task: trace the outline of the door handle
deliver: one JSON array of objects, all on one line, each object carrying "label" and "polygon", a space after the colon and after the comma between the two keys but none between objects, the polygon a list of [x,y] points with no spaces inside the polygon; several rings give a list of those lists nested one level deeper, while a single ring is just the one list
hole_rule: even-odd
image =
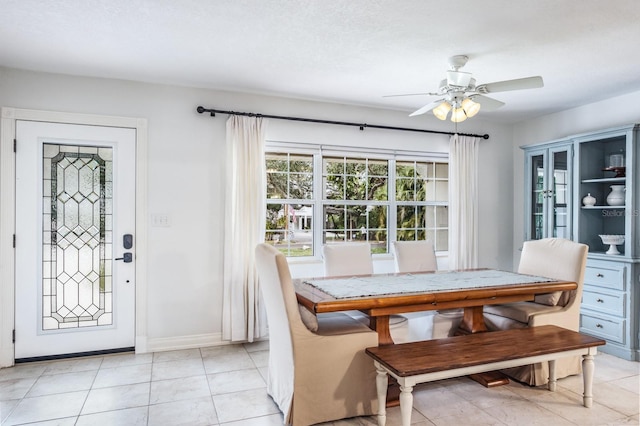
[{"label": "door handle", "polygon": [[124,263],[131,263],[133,259],[132,255],[133,254],[129,252],[125,252],[124,254],[123,252],[123,257],[113,259],[116,260],[123,260]]}]

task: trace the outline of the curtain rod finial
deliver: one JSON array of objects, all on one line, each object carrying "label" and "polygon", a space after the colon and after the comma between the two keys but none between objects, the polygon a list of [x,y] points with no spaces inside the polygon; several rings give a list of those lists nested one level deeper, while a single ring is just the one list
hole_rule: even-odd
[{"label": "curtain rod finial", "polygon": [[208,110],[201,106],[198,106],[196,110],[197,110],[197,112],[201,114],[208,111],[210,112],[210,116],[213,117],[215,117],[215,111],[213,110]]}]

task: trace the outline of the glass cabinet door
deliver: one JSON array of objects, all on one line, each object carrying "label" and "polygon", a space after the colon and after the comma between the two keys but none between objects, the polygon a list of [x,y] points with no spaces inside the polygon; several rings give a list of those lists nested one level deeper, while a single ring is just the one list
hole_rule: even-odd
[{"label": "glass cabinet door", "polygon": [[545,176],[545,162],[546,156],[542,154],[532,155],[530,161],[530,176],[531,182],[530,186],[531,190],[530,194],[531,202],[529,217],[530,222],[528,240],[533,239],[537,240],[544,238],[545,208],[546,203]]},{"label": "glass cabinet door", "polygon": [[527,189],[528,195],[525,204],[527,211],[526,215],[527,219],[525,238],[531,240],[554,237],[571,239],[571,160],[572,144],[563,144],[555,147],[531,150],[526,153],[525,165],[527,169]]}]

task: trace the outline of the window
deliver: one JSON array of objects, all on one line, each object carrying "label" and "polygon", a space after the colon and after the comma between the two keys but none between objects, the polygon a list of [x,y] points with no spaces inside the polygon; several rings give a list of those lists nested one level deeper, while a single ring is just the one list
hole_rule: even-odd
[{"label": "window", "polygon": [[322,176],[324,198],[322,203],[324,223],[322,234],[324,243],[355,241],[370,241],[373,253],[387,253],[387,221],[389,208],[388,193],[389,171],[389,161],[363,158],[354,158],[346,157],[326,157],[322,158],[323,170]]},{"label": "window", "polygon": [[266,225],[265,241],[273,243],[287,256],[313,256],[312,234],[314,197],[313,185],[314,179],[313,155],[299,155],[287,153],[266,153],[267,182]]},{"label": "window", "polygon": [[389,240],[432,240],[437,251],[448,251],[448,164],[446,158],[425,158],[423,153],[399,156],[374,152],[343,153],[338,152],[322,153],[320,148],[295,150],[287,147],[268,147],[266,157],[267,181],[267,210],[265,240],[273,244],[288,257],[314,256],[323,244],[356,241],[369,241],[374,254],[389,252]]},{"label": "window", "polygon": [[412,240],[423,240],[428,239],[433,241],[436,251],[448,251],[448,164],[437,162],[399,161],[396,164],[396,171],[395,182],[396,186],[397,232],[397,240],[401,241]]}]

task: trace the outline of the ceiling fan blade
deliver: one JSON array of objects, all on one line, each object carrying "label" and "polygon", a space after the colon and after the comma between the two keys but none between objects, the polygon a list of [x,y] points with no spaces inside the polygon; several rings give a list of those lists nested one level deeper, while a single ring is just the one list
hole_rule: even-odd
[{"label": "ceiling fan blade", "polygon": [[441,99],[434,101],[424,106],[410,114],[409,116],[415,116],[423,114],[431,110],[440,104],[444,99]]},{"label": "ceiling fan blade", "polygon": [[434,95],[438,95],[435,93],[412,93],[410,94],[401,94],[385,95],[381,96],[384,97],[396,97],[411,96],[415,96]]},{"label": "ceiling fan blade", "polygon": [[475,90],[481,93],[492,93],[527,89],[540,88],[544,86],[543,79],[539,76],[533,76],[535,77],[530,77],[497,82],[479,85]]},{"label": "ceiling fan blade", "polygon": [[495,99],[486,96],[480,95],[474,95],[469,97],[475,102],[479,103],[481,106],[481,110],[488,112],[493,111],[505,105],[505,103]]}]

